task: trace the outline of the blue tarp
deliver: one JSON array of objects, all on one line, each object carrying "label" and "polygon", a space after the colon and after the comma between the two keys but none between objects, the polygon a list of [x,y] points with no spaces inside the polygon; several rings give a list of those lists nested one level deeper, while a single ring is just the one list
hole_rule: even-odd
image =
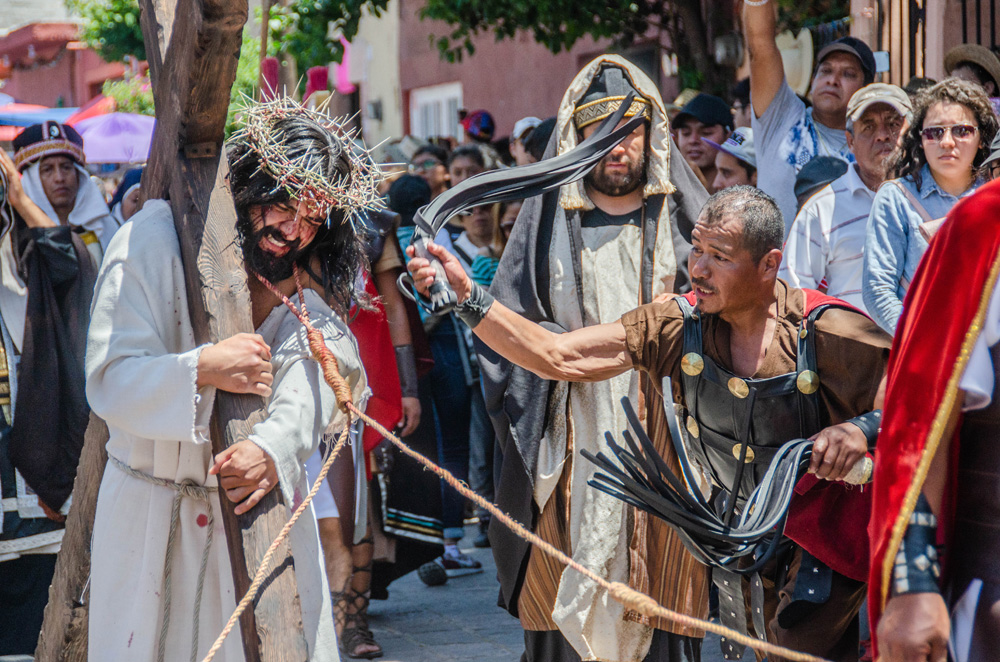
[{"label": "blue tarp", "polygon": [[23,113],[8,114],[0,113],[0,125],[25,127],[40,123],[47,120],[54,120],[59,122],[63,122],[69,117],[78,111],[78,108],[52,108],[48,109]]}]

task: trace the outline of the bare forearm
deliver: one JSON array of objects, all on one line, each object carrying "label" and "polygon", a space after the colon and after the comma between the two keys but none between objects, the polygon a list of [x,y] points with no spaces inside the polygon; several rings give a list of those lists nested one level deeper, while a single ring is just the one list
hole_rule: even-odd
[{"label": "bare forearm", "polygon": [[376,287],[382,298],[393,346],[411,345],[412,341],[408,320],[402,297],[396,286],[396,280],[401,270],[391,269],[375,275]]},{"label": "bare forearm", "polygon": [[922,487],[922,491],[934,513],[940,516],[945,488],[948,481],[949,471],[948,463],[951,456],[950,447],[964,402],[964,392],[956,401],[950,414],[924,483]]},{"label": "bare forearm", "polygon": [[751,101],[755,115],[760,118],[774,99],[784,79],[784,72],[780,52],[775,41],[776,31],[776,12],[774,2],[769,2],[761,6],[751,6],[744,3],[742,16],[744,32],[750,64]]},{"label": "bare forearm", "polygon": [[486,316],[474,329],[474,333],[490,347],[514,363],[545,378],[563,381],[601,381],[631,369],[631,361],[626,348],[624,328],[620,322],[589,327],[561,334],[552,332],[514,313],[498,302],[494,302]]},{"label": "bare forearm", "polygon": [[46,215],[37,204],[25,195],[14,205],[18,212],[24,220],[26,225],[31,228],[37,228],[56,227],[58,224]]}]

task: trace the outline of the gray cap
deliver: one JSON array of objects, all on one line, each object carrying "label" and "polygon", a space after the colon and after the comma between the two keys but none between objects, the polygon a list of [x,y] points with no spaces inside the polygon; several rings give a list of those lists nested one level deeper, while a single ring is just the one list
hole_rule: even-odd
[{"label": "gray cap", "polygon": [[702,138],[703,142],[708,144],[717,150],[724,152],[745,163],[756,169],[756,160],[752,128],[746,127],[741,127],[734,130],[726,140],[721,144],[716,143],[706,138]]},{"label": "gray cap", "polygon": [[872,83],[856,91],[849,100],[847,110],[847,117],[853,122],[859,120],[866,110],[874,104],[886,104],[892,107],[902,116],[908,118],[912,118],[912,103],[905,91],[895,85],[880,83]]}]

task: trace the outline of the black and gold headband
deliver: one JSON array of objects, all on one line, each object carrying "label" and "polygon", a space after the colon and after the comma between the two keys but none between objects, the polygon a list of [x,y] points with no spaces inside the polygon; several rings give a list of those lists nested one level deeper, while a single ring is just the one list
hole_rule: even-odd
[{"label": "black and gold headband", "polygon": [[[578,106],[574,112],[573,117],[575,127],[579,131],[589,125],[602,120],[617,111],[626,97],[622,95],[608,97],[591,101]],[[643,98],[636,96],[623,117],[629,118],[637,116],[641,116],[647,120],[651,120],[651,103]]]}]

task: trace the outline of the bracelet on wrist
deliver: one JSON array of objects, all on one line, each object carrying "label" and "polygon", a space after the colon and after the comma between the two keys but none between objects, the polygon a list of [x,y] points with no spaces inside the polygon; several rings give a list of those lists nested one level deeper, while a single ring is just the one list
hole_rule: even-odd
[{"label": "bracelet on wrist", "polygon": [[408,344],[394,347],[402,397],[419,397],[418,392],[418,377],[417,373],[415,352],[412,344]]},{"label": "bracelet on wrist", "polygon": [[940,592],[939,581],[941,572],[936,544],[937,521],[925,496],[920,494],[894,562],[890,593],[894,596],[912,593]]},{"label": "bracelet on wrist", "polygon": [[459,319],[473,330],[486,315],[493,303],[494,299],[487,290],[477,283],[473,282],[469,297],[464,301],[455,306],[454,312]]}]

